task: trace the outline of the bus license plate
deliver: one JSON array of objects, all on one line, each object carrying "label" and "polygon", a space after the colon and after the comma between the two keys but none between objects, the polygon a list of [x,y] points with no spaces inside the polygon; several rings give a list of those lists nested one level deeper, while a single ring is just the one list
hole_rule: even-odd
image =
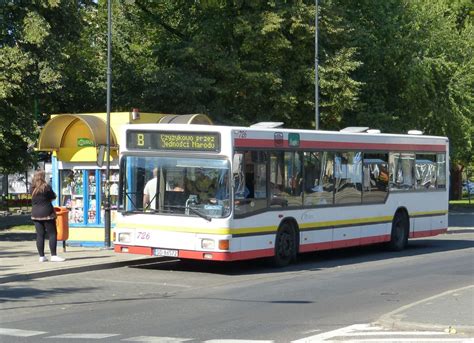
[{"label": "bus license plate", "polygon": [[165,249],[161,249],[157,248],[153,250],[154,256],[161,256],[174,257],[178,257],[178,250]]}]

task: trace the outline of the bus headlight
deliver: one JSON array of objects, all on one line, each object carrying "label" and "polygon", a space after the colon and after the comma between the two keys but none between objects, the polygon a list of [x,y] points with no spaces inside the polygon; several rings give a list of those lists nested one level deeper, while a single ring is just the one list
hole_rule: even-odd
[{"label": "bus headlight", "polygon": [[211,239],[202,239],[201,242],[201,247],[202,249],[213,250],[215,249],[215,241]]},{"label": "bus headlight", "polygon": [[121,243],[131,243],[131,234],[129,233],[119,233],[118,236],[118,241]]}]

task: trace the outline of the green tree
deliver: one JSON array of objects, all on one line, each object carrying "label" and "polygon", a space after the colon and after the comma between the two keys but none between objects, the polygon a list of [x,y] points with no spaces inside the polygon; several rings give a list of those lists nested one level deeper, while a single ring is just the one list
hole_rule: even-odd
[{"label": "green tree", "polygon": [[[389,0],[381,2],[365,1],[352,2],[343,0],[340,4],[348,9],[348,17],[355,27],[354,44],[358,47],[363,65],[357,70],[355,78],[365,84],[360,95],[360,112],[348,114],[345,119],[347,123],[374,127],[390,132],[401,133],[411,129],[421,129],[425,134],[449,136],[450,141],[452,168],[456,175],[473,157],[474,70],[473,49],[473,31],[472,18],[466,16],[466,1],[449,2],[444,0]],[[453,188],[460,190],[460,186],[456,184]]]},{"label": "green tree", "polygon": [[64,92],[67,84],[66,66],[75,60],[70,58],[80,37],[83,10],[90,6],[95,6],[93,2],[85,0],[77,2],[53,0],[22,2],[10,0],[1,2],[0,13],[0,141],[2,147],[0,154],[0,171],[4,173],[22,171],[34,161],[35,156],[31,151],[39,132],[38,126],[45,122],[40,113],[60,107],[61,100],[71,95]]},{"label": "green tree", "polygon": [[[314,125],[314,1],[272,1],[264,2],[230,1],[205,1],[191,3],[187,1],[165,1],[157,2],[136,0],[118,4],[121,13],[117,13],[114,22],[114,29],[121,33],[120,38],[114,38],[114,70],[119,71],[114,80],[114,91],[117,89],[119,106],[131,106],[130,100],[142,107],[175,113],[203,112],[211,115],[218,123],[245,124],[266,120],[284,121],[290,127],[308,127]],[[320,54],[321,68],[321,105],[323,109],[322,119],[326,127],[334,127],[338,125],[344,111],[355,106],[360,84],[351,79],[350,74],[359,65],[354,56],[356,50],[343,44],[349,36],[342,17],[333,18],[330,14],[337,13],[337,6],[330,0],[323,9],[321,35],[325,44]],[[120,96],[129,95],[128,99]]]}]

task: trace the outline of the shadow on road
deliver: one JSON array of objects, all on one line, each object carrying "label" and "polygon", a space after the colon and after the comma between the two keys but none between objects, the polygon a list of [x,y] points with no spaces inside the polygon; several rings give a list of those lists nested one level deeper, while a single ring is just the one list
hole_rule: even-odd
[{"label": "shadow on road", "polygon": [[448,219],[449,227],[474,228],[474,213],[465,211],[463,212],[455,212],[451,211],[449,214]]},{"label": "shadow on road", "polygon": [[31,215],[10,215],[8,216],[1,216],[0,219],[0,230],[7,229],[14,226],[23,225],[33,225],[33,223],[31,219]]},{"label": "shadow on road", "polygon": [[171,260],[144,265],[132,266],[136,268],[175,271],[184,271],[228,275],[248,275],[266,273],[276,273],[323,269],[382,260],[387,260],[393,258],[411,256],[417,256],[441,252],[462,250],[474,248],[474,234],[472,240],[447,239],[438,238],[410,240],[408,246],[404,251],[398,252],[387,251],[384,245],[375,245],[332,250],[307,253],[299,255],[297,262],[287,267],[281,268],[273,268],[268,259],[260,259],[247,261],[225,262],[202,261],[186,260]]},{"label": "shadow on road", "polygon": [[26,241],[35,241],[36,239],[36,233],[32,232],[1,232],[0,230],[0,241],[9,241],[13,242]]}]

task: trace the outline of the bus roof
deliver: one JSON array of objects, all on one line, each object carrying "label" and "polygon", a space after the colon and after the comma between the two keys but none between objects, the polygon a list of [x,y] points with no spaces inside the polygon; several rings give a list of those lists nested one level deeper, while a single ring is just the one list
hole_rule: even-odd
[{"label": "bus roof", "polygon": [[343,137],[371,137],[384,139],[388,137],[398,138],[402,138],[415,141],[420,140],[440,140],[447,143],[450,140],[444,136],[418,135],[391,133],[378,133],[356,132],[333,131],[327,130],[313,130],[305,129],[283,128],[279,127],[275,128],[251,127],[239,126],[208,125],[189,124],[125,124],[123,130],[153,130],[176,131],[212,132],[230,132],[235,131],[276,133],[274,132],[308,134],[331,135]]}]

